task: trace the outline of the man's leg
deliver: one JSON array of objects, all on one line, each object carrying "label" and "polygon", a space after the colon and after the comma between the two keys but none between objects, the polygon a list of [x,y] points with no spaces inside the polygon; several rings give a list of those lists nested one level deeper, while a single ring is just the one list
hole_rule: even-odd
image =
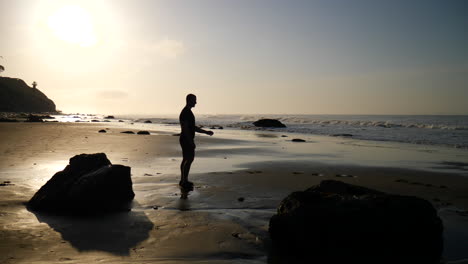
[{"label": "man's leg", "polygon": [[188,177],[192,162],[193,162],[193,158],[189,158],[184,160],[186,161],[183,163],[182,174],[182,182],[186,183],[187,181],[188,183]]},{"label": "man's leg", "polygon": [[181,177],[180,182],[181,184],[184,180],[184,175],[185,175],[184,171],[186,160],[184,157],[180,165]]},{"label": "man's leg", "polygon": [[195,153],[195,149],[190,147],[189,145],[183,144],[181,143],[182,150],[183,154],[183,159],[180,166],[181,172],[181,176],[180,185],[189,184],[188,177],[192,162],[193,162]]}]

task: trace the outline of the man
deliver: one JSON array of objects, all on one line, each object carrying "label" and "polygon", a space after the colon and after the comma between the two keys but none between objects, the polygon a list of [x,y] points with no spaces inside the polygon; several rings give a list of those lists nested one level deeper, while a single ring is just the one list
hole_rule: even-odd
[{"label": "man", "polygon": [[214,133],[211,131],[207,131],[200,128],[195,125],[195,118],[191,110],[196,104],[196,96],[192,94],[188,94],[186,97],[186,105],[181,112],[179,117],[179,121],[181,126],[181,132],[179,140],[180,144],[182,148],[183,156],[182,162],[180,166],[181,172],[181,179],[179,185],[184,188],[193,188],[193,183],[188,180],[188,176],[190,168],[195,156],[195,145],[194,140],[195,132],[202,133],[212,136]]}]

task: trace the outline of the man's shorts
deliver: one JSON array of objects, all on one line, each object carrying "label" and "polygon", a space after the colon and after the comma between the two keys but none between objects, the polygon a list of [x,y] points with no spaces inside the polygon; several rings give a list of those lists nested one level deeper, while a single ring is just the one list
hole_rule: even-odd
[{"label": "man's shorts", "polygon": [[191,143],[187,142],[181,138],[179,140],[182,150],[183,155],[183,159],[194,159],[195,155],[195,149],[192,145]]}]

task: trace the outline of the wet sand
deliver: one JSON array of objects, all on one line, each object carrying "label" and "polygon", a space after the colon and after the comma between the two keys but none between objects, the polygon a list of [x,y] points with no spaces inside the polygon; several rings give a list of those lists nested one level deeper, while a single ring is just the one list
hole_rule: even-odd
[{"label": "wet sand", "polygon": [[[204,136],[197,136],[197,154],[190,177],[196,185],[187,200],[180,199],[180,191],[177,185],[179,178],[180,151],[177,138],[168,132],[150,131],[152,135],[135,135],[119,133],[131,129],[104,124],[56,123],[5,123],[0,125],[0,183],[6,182],[0,189],[0,263],[232,263],[260,263],[275,262],[269,256],[268,222],[280,201],[292,191],[303,190],[325,179],[333,179],[353,183],[391,193],[421,197],[433,202],[443,219],[446,230],[446,260],[458,260],[465,258],[462,246],[468,239],[468,217],[463,215],[468,209],[468,177],[454,173],[440,172],[404,168],[354,164],[346,162],[324,162],[311,150],[323,142],[292,143],[277,137],[244,138],[240,137]],[[112,163],[131,166],[135,195],[132,211],[93,218],[74,218],[29,212],[24,205],[41,186],[56,172],[68,165],[68,159],[77,154],[104,152]],[[359,146],[348,146],[322,154],[323,158],[351,148],[359,152]],[[107,129],[107,133],[97,133],[101,129]]]}]

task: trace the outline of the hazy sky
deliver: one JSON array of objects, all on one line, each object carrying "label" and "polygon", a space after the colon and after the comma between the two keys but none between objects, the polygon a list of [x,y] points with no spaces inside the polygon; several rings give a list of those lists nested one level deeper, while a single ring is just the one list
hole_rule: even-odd
[{"label": "hazy sky", "polygon": [[39,89],[55,102],[58,109],[68,112],[115,114],[163,114],[178,113],[184,105],[186,93],[195,93],[198,97],[197,113],[224,114],[263,113],[286,114],[468,114],[468,0],[437,1],[427,0],[360,0],[284,1],[250,0],[136,1],[118,0],[66,1],[0,0],[0,57],[0,63],[7,69],[0,75],[21,78],[29,84],[36,80]]}]

